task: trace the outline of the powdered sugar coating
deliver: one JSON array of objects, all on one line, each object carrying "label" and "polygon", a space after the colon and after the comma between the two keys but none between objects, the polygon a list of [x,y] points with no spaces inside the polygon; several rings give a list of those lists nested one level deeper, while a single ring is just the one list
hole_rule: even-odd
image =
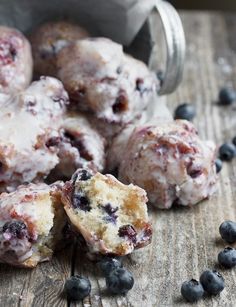
[{"label": "powdered sugar coating", "polygon": [[3,26],[0,26],[0,93],[10,94],[15,93],[27,87],[31,81],[32,77],[32,73],[33,67],[31,49],[30,45],[28,41],[21,32],[15,29]]},{"label": "powdered sugar coating", "polygon": [[72,103],[75,108],[88,112],[93,113],[97,119],[102,121],[101,128],[103,126],[104,131],[103,135],[108,135],[106,130],[112,130],[115,125],[119,127],[126,124],[141,114],[142,110],[146,108],[151,96],[155,93],[158,87],[158,82],[154,74],[150,72],[145,64],[123,53],[122,46],[108,39],[102,38],[89,38],[81,40],[75,42],[71,45],[62,49],[58,55],[58,76],[62,81],[69,94]]},{"label": "powdered sugar coating", "polygon": [[208,197],[213,194],[216,189],[217,176],[215,166],[215,147],[213,143],[200,140],[196,130],[190,122],[178,120],[177,121],[160,123],[156,126],[152,125],[148,125],[138,128],[132,133],[127,146],[123,152],[123,157],[119,169],[119,179],[125,183],[134,183],[145,189],[147,192],[150,203],[154,206],[166,209],[170,208],[175,202],[185,206],[189,205],[193,205]]},{"label": "powdered sugar coating", "polygon": [[15,96],[9,97],[1,103],[2,112],[0,114],[0,159],[1,165],[0,174],[1,190],[10,190],[22,183],[44,178],[55,166],[59,160],[57,154],[58,150],[53,149],[46,146],[47,140],[53,137],[58,136],[65,108],[68,101],[68,97],[61,82],[53,78],[44,78],[31,84],[29,88]]},{"label": "powdered sugar coating", "polygon": [[105,140],[101,136],[90,124],[86,117],[81,114],[74,114],[70,113],[65,116],[61,126],[60,137],[52,146],[58,147],[59,151],[58,152],[59,162],[58,164],[50,176],[57,179],[61,179],[63,177],[70,179],[73,173],[79,168],[88,168],[94,171],[103,171],[105,163]]}]

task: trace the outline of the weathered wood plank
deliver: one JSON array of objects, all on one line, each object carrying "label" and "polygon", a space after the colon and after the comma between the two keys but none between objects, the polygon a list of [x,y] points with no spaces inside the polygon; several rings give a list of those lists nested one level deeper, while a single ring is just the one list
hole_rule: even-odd
[{"label": "weathered wood plank", "polygon": [[51,262],[43,263],[39,265],[34,270],[15,268],[5,265],[0,265],[0,306],[19,307],[37,306],[60,307],[67,307],[67,301],[63,298],[62,293],[63,286],[66,278],[70,277],[71,261],[71,248],[67,248],[63,251],[58,252]]},{"label": "weathered wood plank", "polygon": [[[202,13],[186,13],[182,15],[186,31],[187,43],[187,59],[184,79],[182,84],[176,93],[167,98],[170,108],[176,107],[174,105],[184,101],[189,101],[196,104],[198,113],[195,123],[202,137],[213,139],[218,144],[231,139],[234,135],[236,122],[235,113],[231,108],[220,108],[215,103],[218,93],[220,87],[229,83],[235,86],[235,54],[230,48],[229,33],[233,33],[235,28],[226,26],[228,18],[227,15]],[[235,219],[236,210],[233,199],[233,192],[235,195],[235,186],[234,182],[235,174],[235,162],[228,164],[226,163],[220,177],[220,189],[218,194],[211,200],[203,203],[189,212],[185,220],[181,220],[186,216],[179,216],[176,214],[174,223],[178,225],[185,234],[187,247],[182,246],[181,250],[187,248],[187,255],[182,253],[177,253],[174,262],[178,262],[179,270],[174,270],[173,275],[175,276],[176,272],[181,271],[175,279],[174,284],[179,284],[175,291],[175,298],[179,291],[181,281],[192,276],[197,277],[202,270],[208,267],[212,268],[215,267],[218,252],[224,247],[224,243],[219,239],[218,227],[224,219]],[[232,269],[231,271],[222,271],[226,280],[226,288],[220,297],[209,298],[197,305],[202,306],[233,306],[235,301],[235,273]],[[166,304],[172,305],[174,301],[170,302]],[[177,231],[177,238],[181,234]]]}]

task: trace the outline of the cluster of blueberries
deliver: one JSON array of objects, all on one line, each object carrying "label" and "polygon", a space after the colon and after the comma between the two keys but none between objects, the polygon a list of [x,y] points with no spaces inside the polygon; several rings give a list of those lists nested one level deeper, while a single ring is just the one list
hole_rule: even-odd
[{"label": "cluster of blueberries", "polygon": [[[130,290],[131,290],[134,284],[134,279],[132,273],[123,267],[120,259],[116,258],[104,257],[97,263],[106,280],[106,286],[108,290],[111,294],[126,294]],[[65,284],[65,292],[69,300],[74,301],[80,301],[90,294],[91,290],[91,284],[88,278],[81,276],[75,275],[68,279]]]},{"label": "cluster of blueberries", "polygon": [[[236,223],[232,221],[224,221],[220,226],[219,231],[221,236],[224,241],[230,244],[235,243],[236,241]],[[230,247],[226,247],[224,250],[219,253],[218,258],[219,263],[226,268],[231,268],[235,266],[236,266],[236,249]]]},{"label": "cluster of blueberries", "polygon": [[[236,137],[234,137],[232,141],[232,143],[226,143],[222,145],[219,149],[219,158],[223,161],[231,161],[234,157],[236,154]],[[225,106],[230,105],[232,105],[235,101],[236,103],[236,91],[233,89],[229,87],[225,87],[220,90],[218,100],[219,105]],[[222,167],[222,162],[221,165]]]},{"label": "cluster of blueberries", "polygon": [[[112,294],[125,294],[130,290],[131,290],[134,284],[133,274],[123,267],[120,259],[116,258],[104,257],[97,263],[106,280],[106,284],[108,291]],[[184,282],[181,287],[181,294],[188,302],[195,302],[202,298],[205,292],[211,295],[217,295],[224,289],[225,285],[223,276],[217,270],[205,270],[200,277],[200,281],[193,279]],[[76,301],[82,300],[91,293],[91,284],[88,278],[76,275],[68,279],[65,284],[65,291],[69,300]],[[226,268],[231,268],[236,266],[236,249],[229,247],[227,247],[217,255],[219,264]],[[231,244],[236,242],[236,223],[232,221],[225,221],[220,226],[219,231],[223,240]]]},{"label": "cluster of blueberries", "polygon": [[[224,289],[225,285],[223,276],[219,272],[215,270],[206,270],[201,274],[200,278],[200,282],[194,279],[184,282],[181,287],[181,294],[187,301],[191,302],[195,302],[202,298],[205,292],[211,295],[216,295],[220,293]],[[218,260],[219,264],[226,268],[231,268],[236,266],[236,249],[230,247],[226,247],[225,249],[218,254]],[[224,221],[220,226],[219,231],[222,238],[226,242],[231,244],[236,242],[236,223],[231,221]]]},{"label": "cluster of blueberries", "polygon": [[231,161],[236,155],[236,137],[234,137],[232,141],[232,143],[225,143],[220,146],[219,149],[218,155],[219,157],[215,162],[217,174],[218,173],[221,171],[223,165],[223,161]]},{"label": "cluster of blueberries", "polygon": [[[230,142],[225,143],[220,146],[219,151],[219,159],[217,159],[215,163],[217,172],[219,172],[222,168],[222,161],[230,161],[235,157],[236,153],[236,137],[232,138],[232,143]],[[225,87],[220,90],[218,100],[218,105],[226,106],[229,105],[233,104],[236,100],[236,93],[233,88]]]}]

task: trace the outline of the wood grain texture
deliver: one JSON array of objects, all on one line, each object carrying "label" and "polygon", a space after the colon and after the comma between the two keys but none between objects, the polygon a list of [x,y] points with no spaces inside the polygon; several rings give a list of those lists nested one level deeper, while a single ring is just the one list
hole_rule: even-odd
[{"label": "wood grain texture", "polygon": [[[92,285],[92,294],[81,303],[77,304],[71,303],[70,306],[102,307],[147,307],[190,306],[180,297],[180,287],[182,282],[193,277],[198,279],[201,272],[207,268],[217,268],[224,275],[226,282],[226,287],[220,296],[206,298],[198,303],[197,306],[236,306],[236,270],[223,270],[216,265],[217,253],[226,246],[219,236],[218,228],[221,222],[226,219],[236,220],[236,160],[231,163],[225,163],[220,175],[219,192],[211,200],[203,202],[192,208],[179,208],[167,211],[155,210],[149,210],[155,231],[151,245],[127,257],[125,264],[133,272],[135,279],[135,287],[125,296],[111,297],[105,291],[105,280],[100,275],[95,265],[87,260],[77,248],[73,268],[75,273],[82,274],[90,278]],[[218,144],[230,140],[236,133],[236,109],[232,106],[222,108],[216,105],[217,96],[220,87],[226,84],[236,87],[236,14],[226,14],[195,12],[182,12],[181,16],[184,24],[187,41],[187,54],[184,78],[182,84],[175,93],[167,97],[168,106],[173,110],[179,104],[185,102],[191,102],[196,105],[198,114],[194,121],[202,138],[207,139],[212,139]],[[51,263],[45,263],[30,271],[15,269],[0,264],[0,306],[67,306],[67,301],[61,297],[64,280],[70,275],[71,267],[71,250],[65,250],[55,257]],[[159,55],[163,53],[158,47]],[[153,65],[156,59],[154,56]]]},{"label": "wood grain texture", "polygon": [[0,306],[19,307],[37,306],[60,307],[67,307],[67,302],[62,293],[64,283],[71,273],[71,257],[72,259],[71,246],[62,251],[58,251],[51,262],[43,263],[39,264],[35,269],[29,269],[15,268],[1,264],[0,267]]}]

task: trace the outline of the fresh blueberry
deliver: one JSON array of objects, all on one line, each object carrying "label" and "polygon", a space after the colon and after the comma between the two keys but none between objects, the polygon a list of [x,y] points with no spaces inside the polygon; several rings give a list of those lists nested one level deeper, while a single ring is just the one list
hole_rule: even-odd
[{"label": "fresh blueberry", "polygon": [[106,284],[109,291],[114,294],[125,294],[133,287],[134,283],[134,279],[132,273],[127,270],[124,268],[119,268],[110,272],[110,274],[106,276]]},{"label": "fresh blueberry", "polygon": [[232,221],[225,221],[220,225],[219,230],[220,234],[223,240],[229,243],[233,243],[236,242],[236,223]]},{"label": "fresh blueberry", "polygon": [[231,268],[235,266],[236,264],[236,251],[235,249],[230,247],[226,247],[225,249],[218,254],[218,262],[223,266],[227,268]]},{"label": "fresh blueberry", "polygon": [[226,144],[221,145],[219,149],[219,158],[224,161],[230,161],[234,158],[235,154],[235,146],[233,144],[229,143],[224,143]]},{"label": "fresh blueberry", "polygon": [[116,258],[104,257],[98,263],[101,270],[105,276],[109,275],[111,272],[111,271],[122,267],[121,261],[120,260]]},{"label": "fresh blueberry", "polygon": [[232,140],[233,145],[236,146],[236,135]]},{"label": "fresh blueberry", "polygon": [[215,160],[216,171],[218,174],[221,170],[223,165],[222,160],[218,159]]},{"label": "fresh blueberry", "polygon": [[220,293],[224,288],[225,286],[224,282],[224,278],[222,276],[219,272],[215,270],[211,271],[212,270],[207,270],[203,272],[200,277],[200,282],[202,285],[205,291],[209,293],[210,294],[216,295]]},{"label": "fresh blueberry", "polygon": [[222,88],[219,93],[219,103],[222,105],[229,105],[233,103],[236,99],[236,95],[235,91],[231,88],[225,87],[226,88]]},{"label": "fresh blueberry", "polygon": [[185,103],[178,106],[175,111],[174,118],[175,119],[184,119],[190,121],[195,117],[196,113],[195,107],[191,104],[190,104]]},{"label": "fresh blueberry", "polygon": [[65,286],[65,291],[69,300],[73,300],[75,301],[82,300],[87,296],[89,295],[91,290],[91,286],[90,281],[86,278],[81,276],[75,275],[77,276],[73,276],[66,281]]},{"label": "fresh blueberry", "polygon": [[181,289],[181,293],[184,298],[188,301],[191,302],[195,302],[202,298],[204,293],[204,290],[200,282],[194,279],[189,280],[191,281],[186,281],[182,284]]},{"label": "fresh blueberry", "polygon": [[160,85],[162,86],[164,81],[165,75],[163,71],[161,70],[159,70],[156,75],[157,75],[158,80],[160,81]]}]

